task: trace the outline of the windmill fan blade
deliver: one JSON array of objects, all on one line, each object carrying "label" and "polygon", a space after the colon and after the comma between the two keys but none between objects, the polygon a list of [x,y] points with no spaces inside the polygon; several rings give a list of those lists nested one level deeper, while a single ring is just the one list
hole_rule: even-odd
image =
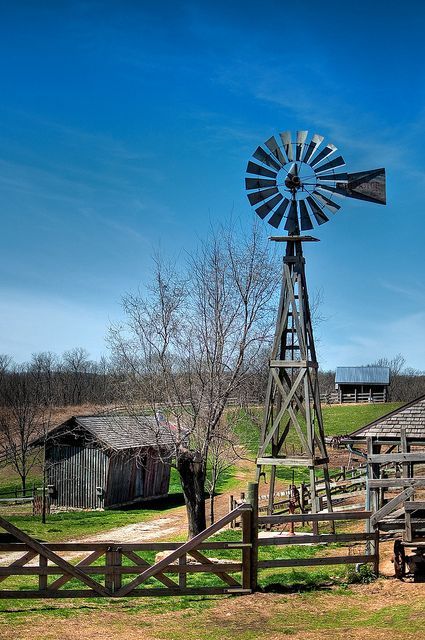
[{"label": "windmill fan blade", "polygon": [[276,186],[276,180],[257,178],[245,178],[246,190],[266,188],[269,187]]},{"label": "windmill fan blade", "polygon": [[364,200],[375,203],[382,204],[386,204],[386,193],[385,172],[384,168],[374,170],[348,174],[348,184],[337,183],[336,186],[344,190],[346,196],[352,198]]},{"label": "windmill fan blade", "polygon": [[311,167],[313,167],[330,155],[336,151],[338,149],[333,144],[329,143],[313,160],[309,163]]},{"label": "windmill fan blade", "polygon": [[304,200],[299,201],[300,212],[301,226],[301,230],[308,230],[313,229],[313,225],[310,217],[308,211],[306,204]]},{"label": "windmill fan blade", "polygon": [[247,166],[247,173],[249,173],[267,177],[276,178],[277,174],[277,172],[276,171],[272,171],[250,161]]},{"label": "windmill fan blade", "polygon": [[346,196],[347,195],[346,186],[344,183],[343,186],[345,188],[330,186],[332,185],[321,184],[317,184],[315,189],[323,190],[327,192],[342,196]]},{"label": "windmill fan blade", "polygon": [[338,157],[319,167],[315,170],[317,174],[321,173],[321,172],[340,167],[345,165],[345,162],[342,156],[338,156]]},{"label": "windmill fan blade", "polygon": [[291,234],[297,232],[299,228],[298,220],[297,205],[296,201],[292,200],[289,213],[284,228]]},{"label": "windmill fan blade", "polygon": [[256,204],[279,192],[276,186],[272,188],[270,188],[248,194],[248,198],[252,207]]},{"label": "windmill fan blade", "polygon": [[268,223],[272,226],[276,228],[278,228],[284,215],[290,201],[287,197],[283,201],[275,211],[268,221]]},{"label": "windmill fan blade", "polygon": [[263,149],[261,147],[257,147],[256,151],[253,153],[253,157],[267,165],[272,167],[276,169],[278,172],[281,168],[281,165],[274,159]]},{"label": "windmill fan blade", "polygon": [[285,131],[287,132],[280,133],[280,135],[283,145],[285,152],[289,162],[293,161],[293,153],[291,141],[291,134],[289,131]]},{"label": "windmill fan blade", "polygon": [[311,208],[316,221],[319,225],[326,223],[329,219],[311,196],[308,196],[307,199],[306,199]]},{"label": "windmill fan blade", "polygon": [[346,173],[332,173],[334,174],[318,175],[316,176],[317,180],[324,181],[334,182],[339,181],[347,182],[348,180],[348,174]]},{"label": "windmill fan blade", "polygon": [[336,213],[341,207],[336,203],[317,191],[314,191],[313,194],[314,195],[319,199],[319,202],[323,202],[323,203],[332,213]]},{"label": "windmill fan blade", "polygon": [[270,150],[278,160],[282,166],[286,164],[287,162],[274,136],[271,136],[265,143],[265,144]]},{"label": "windmill fan blade", "polygon": [[304,157],[302,158],[303,162],[308,163],[310,159],[316,151],[324,139],[324,137],[317,134],[314,134],[308,146],[305,151]]},{"label": "windmill fan blade", "polygon": [[283,198],[283,196],[279,193],[256,209],[256,213],[263,219],[266,217]]},{"label": "windmill fan blade", "polygon": [[308,134],[308,131],[297,131],[296,152],[296,160],[301,160],[302,155],[305,142],[306,139]]}]

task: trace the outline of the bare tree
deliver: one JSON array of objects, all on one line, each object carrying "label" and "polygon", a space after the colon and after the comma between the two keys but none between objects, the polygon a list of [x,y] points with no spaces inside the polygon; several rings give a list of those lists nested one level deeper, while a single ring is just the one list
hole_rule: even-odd
[{"label": "bare tree", "polygon": [[241,388],[250,374],[252,365],[257,359],[265,340],[269,339],[274,317],[271,307],[280,273],[280,265],[272,259],[268,246],[256,226],[248,235],[237,235],[226,229],[221,229],[188,258],[185,273],[178,275],[173,265],[168,265],[156,258],[154,278],[145,295],[126,295],[123,304],[126,319],[122,326],[111,327],[110,342],[114,356],[124,375],[123,400],[130,411],[137,412],[144,403],[156,411],[162,409],[173,426],[174,441],[173,459],[179,473],[187,509],[189,533],[191,537],[205,528],[205,483],[210,450],[220,426],[228,399]]},{"label": "bare tree", "polygon": [[238,444],[235,434],[229,421],[230,416],[228,414],[226,418],[222,418],[211,440],[209,450],[205,486],[209,495],[209,507],[210,523],[213,524],[215,520],[215,499],[219,483],[225,476],[240,457],[240,455],[237,450]]},{"label": "bare tree", "polygon": [[0,450],[2,457],[10,463],[21,479],[22,490],[25,494],[27,478],[31,470],[39,461],[32,447],[32,443],[45,429],[46,420],[50,420],[50,406],[43,392],[42,386],[37,380],[32,372],[25,366],[15,367],[4,376],[0,389],[1,410],[0,417]]}]

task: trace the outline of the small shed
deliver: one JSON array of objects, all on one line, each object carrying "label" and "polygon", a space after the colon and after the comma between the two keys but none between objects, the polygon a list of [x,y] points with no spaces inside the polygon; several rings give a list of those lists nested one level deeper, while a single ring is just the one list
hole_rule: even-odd
[{"label": "small shed", "polygon": [[338,400],[340,403],[349,402],[357,403],[368,402],[386,402],[388,399],[388,389],[390,378],[390,372],[389,367],[379,366],[371,366],[347,367],[343,366],[336,369],[335,382],[335,388],[338,394]]},{"label": "small shed", "polygon": [[74,416],[50,431],[45,443],[45,457],[47,481],[51,507],[88,509],[105,508],[116,508],[166,496],[168,494],[173,437],[173,427],[165,420],[158,421],[154,416],[101,415],[97,416]]}]

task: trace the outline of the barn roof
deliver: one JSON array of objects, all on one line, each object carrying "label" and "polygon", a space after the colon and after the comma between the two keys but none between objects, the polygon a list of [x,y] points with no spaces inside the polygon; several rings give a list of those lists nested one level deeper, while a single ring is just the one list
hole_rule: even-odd
[{"label": "barn roof", "polygon": [[375,436],[382,440],[400,440],[400,435],[401,427],[405,427],[407,437],[419,441],[425,441],[425,395],[387,414],[356,431],[349,435],[347,439],[360,440],[364,440],[369,436]]},{"label": "barn roof", "polygon": [[116,450],[145,447],[154,447],[171,445],[175,440],[175,427],[165,420],[158,421],[156,417],[143,415],[97,415],[93,416],[74,416],[56,427],[49,434],[50,438],[62,431],[72,430],[76,427],[80,427],[86,431],[102,444],[111,449]]},{"label": "barn roof", "polygon": [[378,384],[389,385],[389,376],[390,372],[389,367],[373,366],[363,366],[359,367],[337,367],[336,370],[335,382],[338,384]]}]

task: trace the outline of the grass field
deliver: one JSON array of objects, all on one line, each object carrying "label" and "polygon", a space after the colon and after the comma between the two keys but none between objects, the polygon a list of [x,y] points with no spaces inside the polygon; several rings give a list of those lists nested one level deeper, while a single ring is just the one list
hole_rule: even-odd
[{"label": "grass field", "polygon": [[[83,640],[116,638],[120,640],[131,640],[142,637],[146,640],[218,640],[224,638],[243,640],[259,640],[265,637],[275,640],[290,637],[301,640],[318,640],[327,635],[337,640],[345,639],[349,635],[352,640],[397,640],[401,637],[411,640],[422,640],[425,609],[423,586],[397,582],[382,578],[372,584],[350,585],[351,575],[344,566],[326,567],[315,569],[273,569],[260,573],[260,584],[264,592],[242,597],[192,597],[64,600],[60,601],[0,600],[0,639],[5,640]],[[48,540],[58,540],[83,536],[166,514],[182,503],[178,478],[174,472],[171,484],[171,501],[148,509],[138,510],[59,514],[49,516],[46,528],[30,517],[12,519],[33,535]],[[326,434],[337,435],[352,431],[390,411],[399,405],[383,405],[331,406],[323,408]],[[253,420],[245,414],[241,416],[236,430],[251,459],[255,457],[258,441],[258,415]],[[325,553],[323,547],[271,547],[261,548],[261,559],[280,557],[292,558]],[[241,480],[234,469],[223,482],[221,491],[236,488]],[[195,575],[191,579],[194,585],[199,581],[213,584],[218,578]],[[233,540],[241,535],[235,531],[220,532],[218,538]],[[213,555],[238,558],[237,551],[217,551]],[[16,588],[24,588],[29,578],[14,578]],[[153,561],[153,552],[142,554],[149,561]],[[0,481],[7,485],[7,477],[3,474]]]}]

